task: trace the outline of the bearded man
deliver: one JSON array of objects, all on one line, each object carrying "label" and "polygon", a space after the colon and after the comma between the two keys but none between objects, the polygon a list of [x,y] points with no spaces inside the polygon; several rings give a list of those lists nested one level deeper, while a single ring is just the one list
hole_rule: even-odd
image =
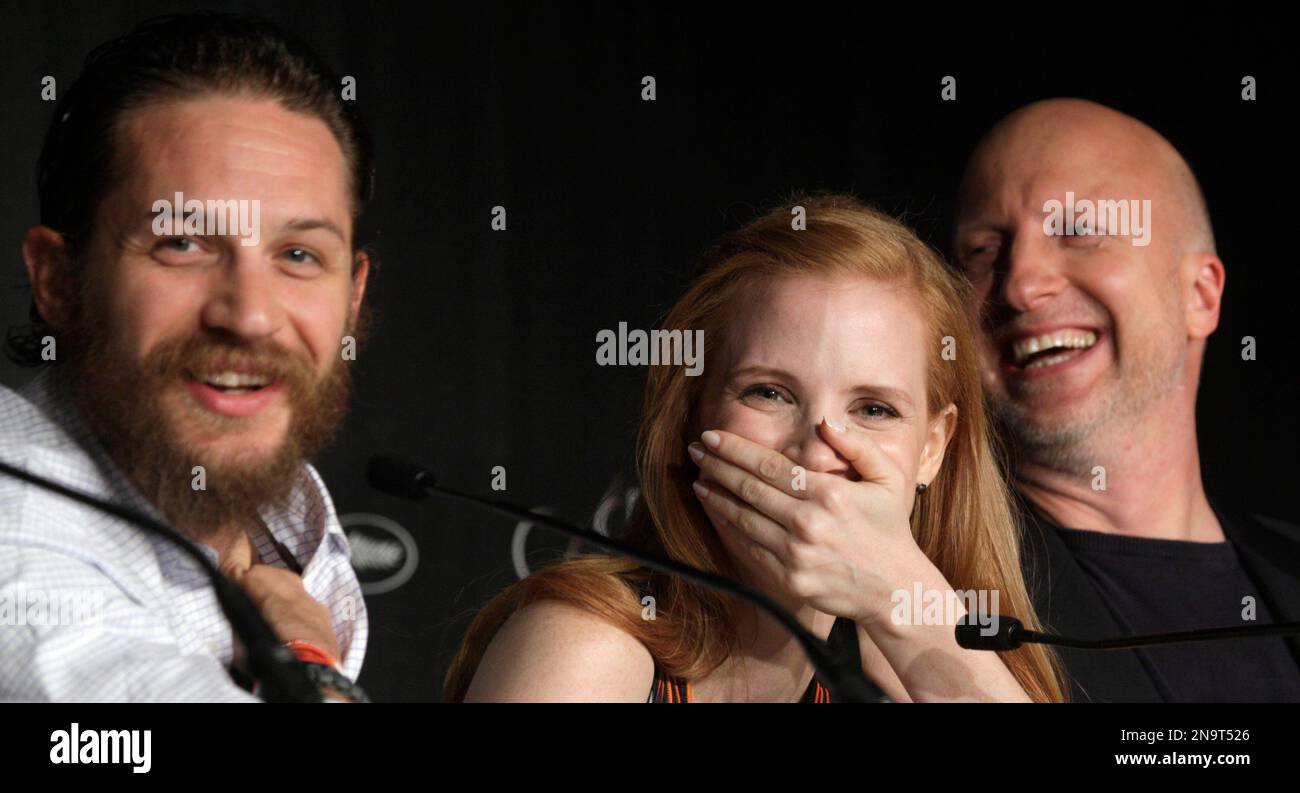
[{"label": "bearded man", "polygon": [[[0,460],[168,521],[247,591],[271,626],[300,658],[356,679],[369,633],[365,606],[330,495],[309,460],[328,442],[344,417],[349,396],[349,354],[365,330],[364,295],[370,263],[352,235],[372,182],[368,139],[355,113],[340,97],[340,84],[304,43],[261,20],[205,13],[154,19],[89,54],[83,73],[60,100],[39,160],[40,224],[28,230],[21,247],[33,295],[31,324],[10,330],[6,351],[19,361],[44,367],[21,391],[0,388]],[[242,651],[201,569],[179,549],[120,520],[12,479],[0,480],[0,590],[12,604],[77,596],[90,605],[69,619],[53,613],[0,627],[0,698],[31,700],[253,700]]]}]

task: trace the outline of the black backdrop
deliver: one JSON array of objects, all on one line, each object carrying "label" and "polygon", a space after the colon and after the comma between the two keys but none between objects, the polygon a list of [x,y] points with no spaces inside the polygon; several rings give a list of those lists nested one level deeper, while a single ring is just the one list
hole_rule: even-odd
[{"label": "black backdrop", "polygon": [[[1202,17],[1195,23],[1134,19],[1097,7],[1057,19],[1011,10],[975,23],[934,10],[903,21],[862,6],[801,6],[763,17],[748,9],[652,6],[489,7],[431,4],[421,12],[370,1],[347,5],[232,3],[217,7],[268,16],[308,39],[337,71],[357,78],[357,98],[378,142],[378,190],[362,233],[379,251],[383,267],[370,292],[380,323],[360,362],[352,416],[320,464],[340,514],[357,523],[371,560],[400,547],[403,530],[383,532],[392,520],[413,537],[419,561],[401,587],[367,597],[373,627],[362,684],[379,700],[432,700],[472,610],[514,577],[511,522],[459,505],[402,503],[370,491],[363,478],[364,461],[376,450],[396,451],[428,463],[447,484],[487,494],[494,465],[506,468],[509,499],[589,522],[607,493],[622,493],[628,482],[643,370],[595,365],[595,333],[619,324],[649,329],[679,292],[703,244],[799,188],[849,190],[905,218],[945,250],[951,198],[964,158],[981,132],[1009,110],[1040,97],[1071,95],[1096,99],[1152,123],[1185,153],[1206,189],[1229,279],[1222,324],[1210,344],[1198,411],[1209,489],[1294,522],[1298,455],[1294,223],[1296,61],[1277,24]],[[34,164],[53,105],[40,100],[41,77],[52,74],[66,88],[91,47],[150,16],[209,4],[100,2],[81,4],[22,3],[6,6],[0,28],[0,174],[0,240],[9,252],[0,271],[0,321],[21,321],[28,305],[18,241],[37,216]],[[405,556],[389,556],[386,567],[361,571],[371,584],[393,583]],[[565,545],[536,533],[525,543],[531,557],[552,556]],[[31,374],[4,363],[0,383],[17,386]],[[940,79],[957,77],[957,102],[940,102]],[[1240,100],[1242,76],[1258,79],[1259,101]],[[491,231],[490,209],[507,207],[508,231]],[[1258,361],[1239,359],[1244,335],[1258,339]],[[640,100],[644,75],[656,77],[657,100]]]}]

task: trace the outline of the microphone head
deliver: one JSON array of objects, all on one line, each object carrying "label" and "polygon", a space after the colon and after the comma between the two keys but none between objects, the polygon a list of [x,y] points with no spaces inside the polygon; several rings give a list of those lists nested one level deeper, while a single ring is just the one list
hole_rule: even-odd
[{"label": "microphone head", "polygon": [[[1023,624],[1014,617],[998,615],[968,615],[956,627],[955,637],[958,644],[964,649],[998,651],[1014,650],[1022,645],[1019,635],[1023,630]],[[990,627],[995,629],[989,634]]]},{"label": "microphone head", "polygon": [[389,454],[377,454],[372,456],[367,466],[367,477],[371,486],[382,492],[399,497],[417,500],[427,497],[429,488],[434,486],[436,482],[434,475],[427,469],[414,462]]}]

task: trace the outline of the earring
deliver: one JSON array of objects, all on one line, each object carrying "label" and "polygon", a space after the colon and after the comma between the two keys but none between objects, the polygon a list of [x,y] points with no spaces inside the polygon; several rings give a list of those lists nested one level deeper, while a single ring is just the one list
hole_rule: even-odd
[{"label": "earring", "polygon": [[925,493],[929,485],[922,483],[918,483],[916,486],[916,494],[920,495]]}]

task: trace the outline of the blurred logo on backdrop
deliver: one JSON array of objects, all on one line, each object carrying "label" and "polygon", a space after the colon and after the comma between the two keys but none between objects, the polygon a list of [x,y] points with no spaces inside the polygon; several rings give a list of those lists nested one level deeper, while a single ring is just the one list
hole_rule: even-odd
[{"label": "blurred logo on backdrop", "polygon": [[[357,575],[363,594],[368,596],[384,594],[398,589],[412,578],[419,562],[418,547],[411,533],[394,520],[374,513],[350,513],[338,517],[349,544],[351,564]],[[630,517],[639,497],[639,488],[625,485],[622,476],[616,476],[607,488],[593,513],[591,529],[604,536],[613,536]],[[521,521],[516,524],[511,543],[511,559],[514,572],[520,580],[531,574],[527,558],[527,538],[536,524],[529,521]],[[582,546],[579,540],[570,540],[565,551],[566,555],[576,554]],[[551,515],[556,514],[551,508],[543,506],[533,509],[537,513]]]},{"label": "blurred logo on backdrop", "polygon": [[404,585],[413,575],[418,564],[418,548],[412,535],[400,524],[384,516],[370,513],[352,513],[338,517],[349,543],[351,563],[357,575],[363,595],[369,596],[388,593]]},{"label": "blurred logo on backdrop", "polygon": [[[622,476],[616,476],[611,482],[597,506],[592,519],[592,530],[604,536],[611,537],[611,518],[619,515],[624,525],[630,517],[639,495],[639,488],[625,485]],[[526,553],[527,537],[535,524],[528,521],[521,521],[516,524],[511,545],[511,560],[517,577],[522,580],[530,574]],[[571,555],[580,551],[581,541],[571,538],[564,554]],[[540,514],[553,515],[554,511],[547,507],[540,507],[532,510]]]}]

